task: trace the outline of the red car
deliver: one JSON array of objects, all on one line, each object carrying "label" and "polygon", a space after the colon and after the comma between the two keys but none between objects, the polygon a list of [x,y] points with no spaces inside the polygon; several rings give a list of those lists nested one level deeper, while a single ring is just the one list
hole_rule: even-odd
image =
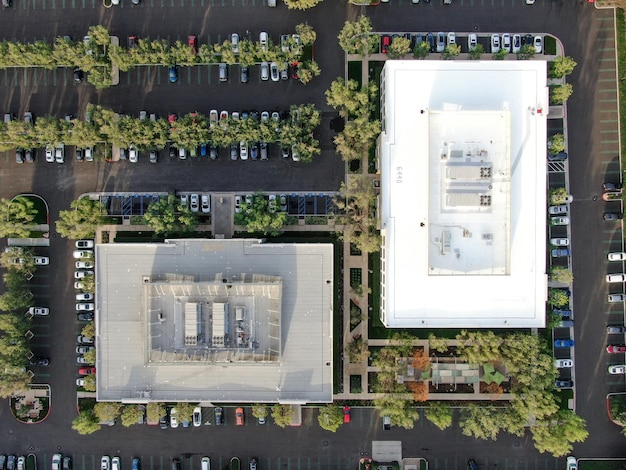
[{"label": "red car", "polygon": [[343,422],[346,423],[350,423],[351,415],[350,416],[351,410],[350,412],[350,407],[346,405],[346,406],[343,407]]},{"label": "red car", "polygon": [[297,80],[299,80],[298,69],[299,71],[299,64],[296,60],[296,62],[293,62],[291,68],[292,66],[292,79]]},{"label": "red car", "polygon": [[244,424],[244,413],[243,408],[239,407],[237,408],[236,409],[236,425],[239,426],[243,426]]},{"label": "red car", "polygon": [[191,49],[192,49],[192,52],[195,56],[197,53],[197,36],[193,35],[189,35],[188,38],[188,44]]},{"label": "red car", "polygon": [[609,353],[626,353],[626,345],[611,345],[606,347],[606,351]]},{"label": "red car", "polygon": [[96,373],[96,368],[94,367],[81,367],[80,369],[79,367],[78,373],[81,375],[92,375]]},{"label": "red car", "polygon": [[382,35],[381,45],[381,49],[382,53],[387,54],[390,44],[391,40],[390,36],[386,35],[384,35],[383,37]]}]

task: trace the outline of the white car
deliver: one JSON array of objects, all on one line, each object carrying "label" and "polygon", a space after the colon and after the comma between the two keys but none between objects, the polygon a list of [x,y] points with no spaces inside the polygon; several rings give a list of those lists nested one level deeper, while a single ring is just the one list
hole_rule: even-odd
[{"label": "white car", "polygon": [[83,378],[80,378],[76,379],[76,386],[79,387],[84,387],[85,383],[85,379]]},{"label": "white car", "polygon": [[55,148],[55,161],[58,163],[64,163],[64,144],[60,144],[59,146]]},{"label": "white car", "polygon": [[78,249],[86,249],[93,248],[94,246],[94,241],[92,240],[79,240],[75,242],[75,247]]},{"label": "white car", "polygon": [[36,256],[34,258],[33,256],[34,264],[37,265],[49,265],[49,259],[48,257]]},{"label": "white car", "polygon": [[267,111],[262,111],[261,114],[261,122],[265,122],[269,121],[270,117],[270,113]]},{"label": "white car", "polygon": [[445,51],[445,43],[446,37],[445,33],[442,32],[438,32],[436,36],[436,52],[440,53]]},{"label": "white car", "polygon": [[502,49],[506,50],[507,52],[511,52],[511,45],[512,47],[511,40],[511,35],[508,33],[504,33],[502,36]]},{"label": "white car", "polygon": [[477,42],[477,35],[474,33],[470,33],[468,36],[468,50],[470,50],[470,51],[475,49],[478,43]]},{"label": "white car", "polygon": [[241,208],[242,198],[240,195],[236,195],[235,198],[235,213],[239,213],[241,212]]},{"label": "white car", "polygon": [[526,4],[529,5],[533,5],[535,2],[535,0],[526,0]]},{"label": "white car", "polygon": [[94,346],[82,345],[76,347],[76,353],[79,354],[84,354],[91,351],[95,350],[95,348]]},{"label": "white car", "polygon": [[[566,470],[577,470],[577,461],[575,457],[571,456],[568,456],[566,460]],[[530,0],[526,0],[528,5],[528,1]],[[533,2],[535,1],[533,0],[532,0]]]},{"label": "white car", "polygon": [[626,365],[613,365],[608,367],[608,372],[615,375],[620,374],[626,374]]},{"label": "white car", "polygon": [[75,295],[76,301],[91,301],[94,299],[94,295],[90,293],[80,293]]},{"label": "white car", "polygon": [[102,456],[101,461],[101,470],[110,470],[110,460],[109,456]]},{"label": "white car", "polygon": [[555,215],[566,214],[568,210],[567,206],[565,205],[558,205],[554,206],[550,206],[548,210],[549,214],[551,215]]},{"label": "white car", "polygon": [[269,63],[264,61],[264,62],[261,63],[261,80],[265,81],[269,80]]},{"label": "white car", "polygon": [[219,115],[217,110],[213,109],[209,111],[209,118],[210,126],[213,127],[218,120]]},{"label": "white car", "polygon": [[93,251],[91,250],[76,250],[74,251],[73,252],[73,257],[76,259],[88,258],[92,258],[93,256]]},{"label": "white car", "polygon": [[615,303],[622,302],[626,301],[626,294],[609,294],[608,297],[608,302],[611,303]]},{"label": "white car", "polygon": [[569,246],[569,239],[567,238],[551,238],[550,240],[550,244],[556,246]]},{"label": "white car", "polygon": [[137,148],[131,145],[129,149],[129,162],[133,163],[137,163],[138,161],[138,152]]},{"label": "white car", "polygon": [[121,470],[121,464],[120,457],[118,456],[116,456],[112,458],[111,465],[111,470]]},{"label": "white car", "polygon": [[267,50],[268,42],[268,33],[266,32],[261,32],[259,35],[259,41],[261,48],[261,50],[265,52]]},{"label": "white car", "polygon": [[193,411],[193,427],[197,427],[201,426],[202,422],[202,418],[201,407],[195,407]]},{"label": "white car", "polygon": [[76,303],[76,310],[79,311],[94,311],[95,307],[95,304],[93,303]]},{"label": "white car", "polygon": [[172,428],[176,428],[179,426],[177,409],[175,407],[171,409],[170,414],[170,427]]},{"label": "white car", "polygon": [[190,207],[192,212],[198,212],[199,208],[199,198],[198,194],[191,194],[190,199]]},{"label": "white car", "polygon": [[94,265],[93,261],[77,261],[75,264],[76,269],[90,269],[94,268],[95,265]]},{"label": "white car", "polygon": [[521,49],[521,35],[519,34],[515,34],[513,35],[512,46],[512,52],[515,53],[519,52]]},{"label": "white car", "polygon": [[277,197],[275,194],[271,194],[268,198],[268,209],[270,213],[275,213],[277,210]]},{"label": "white car", "polygon": [[607,257],[609,261],[619,261],[626,260],[626,253],[622,252],[614,252],[612,253],[608,253]]},{"label": "white car", "polygon": [[621,283],[626,282],[626,274],[618,273],[614,273],[616,274],[610,274],[606,275],[606,282],[609,283]]},{"label": "white car", "polygon": [[53,454],[52,458],[51,465],[52,470],[61,470],[62,459],[62,455],[57,453],[58,454]]},{"label": "white car", "polygon": [[45,150],[45,156],[46,162],[53,163],[54,161],[53,149],[51,146],[47,146]]},{"label": "white car", "polygon": [[556,226],[561,225],[569,225],[569,217],[565,216],[562,216],[558,217],[551,217],[551,224]]},{"label": "white car", "polygon": [[535,53],[539,54],[542,53],[543,47],[543,41],[541,36],[535,36],[534,39],[534,43]]},{"label": "white car", "polygon": [[277,63],[275,62],[271,62],[270,67],[270,76],[272,81],[277,82],[280,80],[279,72]]},{"label": "white car", "polygon": [[241,160],[247,160],[248,158],[248,147],[246,142],[244,141],[240,141],[240,156]]},{"label": "white car", "polygon": [[29,310],[29,314],[36,316],[45,316],[49,315],[49,308],[45,307],[30,307]]},{"label": "white car", "polygon": [[455,33],[453,32],[449,32],[447,36],[447,44],[449,45],[456,44],[456,40]]},{"label": "white car", "polygon": [[569,368],[573,367],[573,360],[569,359],[556,359],[555,362],[555,367],[558,368]]},{"label": "white car", "polygon": [[234,53],[239,53],[239,36],[236,32],[231,35],[231,39],[232,49]]},{"label": "white car", "polygon": [[202,194],[201,199],[201,209],[203,213],[209,213],[210,211],[210,200],[209,195],[205,194]]},{"label": "white car", "polygon": [[188,194],[181,194],[180,197],[181,205],[185,208],[187,208],[189,204]]},{"label": "white car", "polygon": [[94,275],[94,271],[88,270],[90,271],[76,271],[74,274],[74,278],[77,279],[81,279],[87,276],[92,276]]},{"label": "white car", "polygon": [[494,53],[498,53],[500,50],[500,38],[498,34],[492,34],[491,39],[491,52]]}]

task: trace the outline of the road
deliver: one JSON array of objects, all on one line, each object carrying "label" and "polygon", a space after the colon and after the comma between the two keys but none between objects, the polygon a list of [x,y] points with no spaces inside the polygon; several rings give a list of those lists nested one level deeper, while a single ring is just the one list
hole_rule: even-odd
[{"label": "road", "polygon": [[[378,31],[548,32],[558,36],[578,65],[571,79],[575,91],[568,103],[570,182],[574,199],[572,210],[575,327],[576,409],[587,421],[590,437],[573,449],[577,457],[626,457],[624,439],[606,417],[605,393],[624,390],[624,379],[606,374],[607,365],[625,360],[622,354],[610,359],[605,352],[607,324],[623,324],[623,305],[610,306],[606,301],[605,273],[618,271],[622,266],[607,266],[606,251],[622,249],[618,225],[602,222],[601,182],[619,180],[614,78],[612,11],[597,10],[583,0],[561,1],[539,0],[532,7],[519,0],[456,0],[449,8],[437,3],[413,5],[407,0],[398,0],[372,8],[346,6],[343,0],[327,0],[308,12],[287,12],[283,6],[270,10],[259,0],[145,0],[137,7],[126,4],[107,10],[94,0],[16,0],[14,8],[0,15],[1,36],[28,41],[68,34],[80,39],[89,25],[104,24],[122,38],[132,35],[180,39],[195,33],[201,42],[222,40],[230,33],[269,31],[273,39],[305,20],[318,32],[315,54],[323,73],[308,86],[297,83],[260,83],[254,69],[250,85],[237,84],[235,67],[229,84],[217,84],[214,71],[199,67],[182,71],[179,84],[167,84],[165,69],[141,69],[122,74],[120,86],[99,92],[87,85],[73,85],[70,72],[0,71],[0,109],[18,114],[28,110],[36,115],[80,113],[89,102],[108,106],[119,112],[136,114],[143,109],[161,114],[211,109],[285,109],[291,103],[314,102],[324,114],[319,136],[324,153],[311,165],[298,165],[273,157],[269,162],[191,161],[181,162],[164,158],[156,166],[146,163],[88,164],[68,161],[65,165],[47,164],[40,156],[37,164],[17,166],[9,152],[0,158],[0,196],[7,197],[30,190],[44,196],[52,208],[52,220],[79,194],[89,191],[245,190],[308,191],[336,190],[344,176],[342,163],[334,153],[328,124],[334,113],[325,103],[323,92],[334,78],[343,74],[343,57],[335,38],[345,20],[367,12]],[[10,419],[7,406],[0,408],[0,452],[37,453],[46,465],[55,450],[74,454],[78,468],[96,469],[101,453],[121,454],[127,467],[132,455],[142,455],[144,464],[164,469],[172,455],[184,454],[183,469],[198,465],[199,456],[207,453],[223,464],[232,455],[260,457],[262,468],[350,468],[375,439],[402,440],[404,455],[425,456],[435,468],[463,468],[468,457],[489,468],[562,468],[563,461],[536,453],[530,439],[503,436],[495,442],[476,441],[462,436],[457,427],[441,432],[422,418],[413,431],[382,431],[377,411],[356,409],[351,423],[332,435],[319,429],[314,412],[305,411],[303,426],[284,430],[272,425],[261,428],[252,422],[240,430],[231,425],[219,430],[207,427],[161,431],[157,428],[105,428],[90,437],[80,437],[68,427],[75,414],[75,335],[81,330],[73,315],[71,244],[53,234],[50,250],[51,266],[40,271],[35,278],[37,299],[48,300],[52,313],[49,320],[35,320],[36,351],[51,354],[52,365],[36,379],[52,384],[52,411],[47,421],[37,426],[22,426]]]}]

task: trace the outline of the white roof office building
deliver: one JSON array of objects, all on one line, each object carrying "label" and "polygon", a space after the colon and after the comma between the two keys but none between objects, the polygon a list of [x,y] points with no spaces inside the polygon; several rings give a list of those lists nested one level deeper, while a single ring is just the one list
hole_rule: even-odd
[{"label": "white roof office building", "polygon": [[194,239],[145,244],[106,244],[96,246],[96,355],[97,401],[147,402],[152,401],[306,403],[324,403],[332,401],[333,248],[331,244],[274,244],[252,239],[215,240]]},{"label": "white roof office building", "polygon": [[545,61],[507,61],[387,61],[381,76],[381,132],[378,148],[381,183],[379,210],[382,237],[381,262],[381,320],[389,328],[523,328],[544,326],[547,289],[546,258],[546,117],[549,105]]}]

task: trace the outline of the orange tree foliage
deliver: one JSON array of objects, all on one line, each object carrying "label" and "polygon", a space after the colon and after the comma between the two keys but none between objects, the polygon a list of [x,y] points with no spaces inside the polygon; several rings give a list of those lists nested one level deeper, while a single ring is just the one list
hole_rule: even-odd
[{"label": "orange tree foliage", "polygon": [[417,349],[413,356],[413,368],[418,369],[422,371],[428,370],[430,366],[430,359],[425,353],[423,349]]},{"label": "orange tree foliage", "polygon": [[429,392],[428,393],[428,388],[424,382],[416,382],[412,381],[410,382],[406,382],[406,386],[411,392],[415,401],[420,401],[422,402],[427,400]]}]

